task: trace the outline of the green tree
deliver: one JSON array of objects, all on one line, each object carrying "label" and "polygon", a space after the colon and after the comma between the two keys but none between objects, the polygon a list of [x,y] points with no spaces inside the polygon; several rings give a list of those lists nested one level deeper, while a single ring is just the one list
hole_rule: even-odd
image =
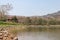
[{"label": "green tree", "polygon": [[13,22],[18,22],[18,20],[16,16],[15,16],[12,18]]}]

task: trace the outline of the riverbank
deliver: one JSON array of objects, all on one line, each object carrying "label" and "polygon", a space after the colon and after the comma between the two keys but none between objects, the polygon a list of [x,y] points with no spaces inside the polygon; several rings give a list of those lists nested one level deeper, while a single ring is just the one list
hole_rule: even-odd
[{"label": "riverbank", "polygon": [[20,32],[27,32],[34,31],[32,32],[41,31],[51,31],[60,30],[60,25],[47,25],[49,26],[45,25],[0,25],[0,28],[3,28],[7,30],[11,33],[15,35]]},{"label": "riverbank", "polygon": [[0,40],[18,40],[18,38],[17,37],[10,33],[6,30],[2,28],[1,27],[0,34]]}]

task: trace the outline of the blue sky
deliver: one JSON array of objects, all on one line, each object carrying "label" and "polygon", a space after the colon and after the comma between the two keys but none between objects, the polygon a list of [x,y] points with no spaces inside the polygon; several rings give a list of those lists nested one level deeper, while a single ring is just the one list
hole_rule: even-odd
[{"label": "blue sky", "polygon": [[39,16],[49,14],[60,10],[60,0],[0,0],[0,5],[3,5],[8,3],[12,4],[13,8],[9,13],[10,15],[14,15],[27,16]]}]

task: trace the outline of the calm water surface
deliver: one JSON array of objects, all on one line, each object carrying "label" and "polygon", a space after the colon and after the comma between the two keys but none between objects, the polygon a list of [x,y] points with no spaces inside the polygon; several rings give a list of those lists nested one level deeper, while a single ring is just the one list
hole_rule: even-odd
[{"label": "calm water surface", "polygon": [[20,33],[18,36],[18,40],[60,40],[60,31],[56,32],[28,32]]}]

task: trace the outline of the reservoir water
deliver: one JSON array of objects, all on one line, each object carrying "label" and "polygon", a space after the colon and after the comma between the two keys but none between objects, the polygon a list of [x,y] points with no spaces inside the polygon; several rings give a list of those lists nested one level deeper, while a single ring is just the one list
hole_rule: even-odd
[{"label": "reservoir water", "polygon": [[45,31],[46,32],[41,31],[43,32],[27,32],[19,33],[18,36],[18,40],[60,40],[60,31],[55,31],[51,32]]}]

